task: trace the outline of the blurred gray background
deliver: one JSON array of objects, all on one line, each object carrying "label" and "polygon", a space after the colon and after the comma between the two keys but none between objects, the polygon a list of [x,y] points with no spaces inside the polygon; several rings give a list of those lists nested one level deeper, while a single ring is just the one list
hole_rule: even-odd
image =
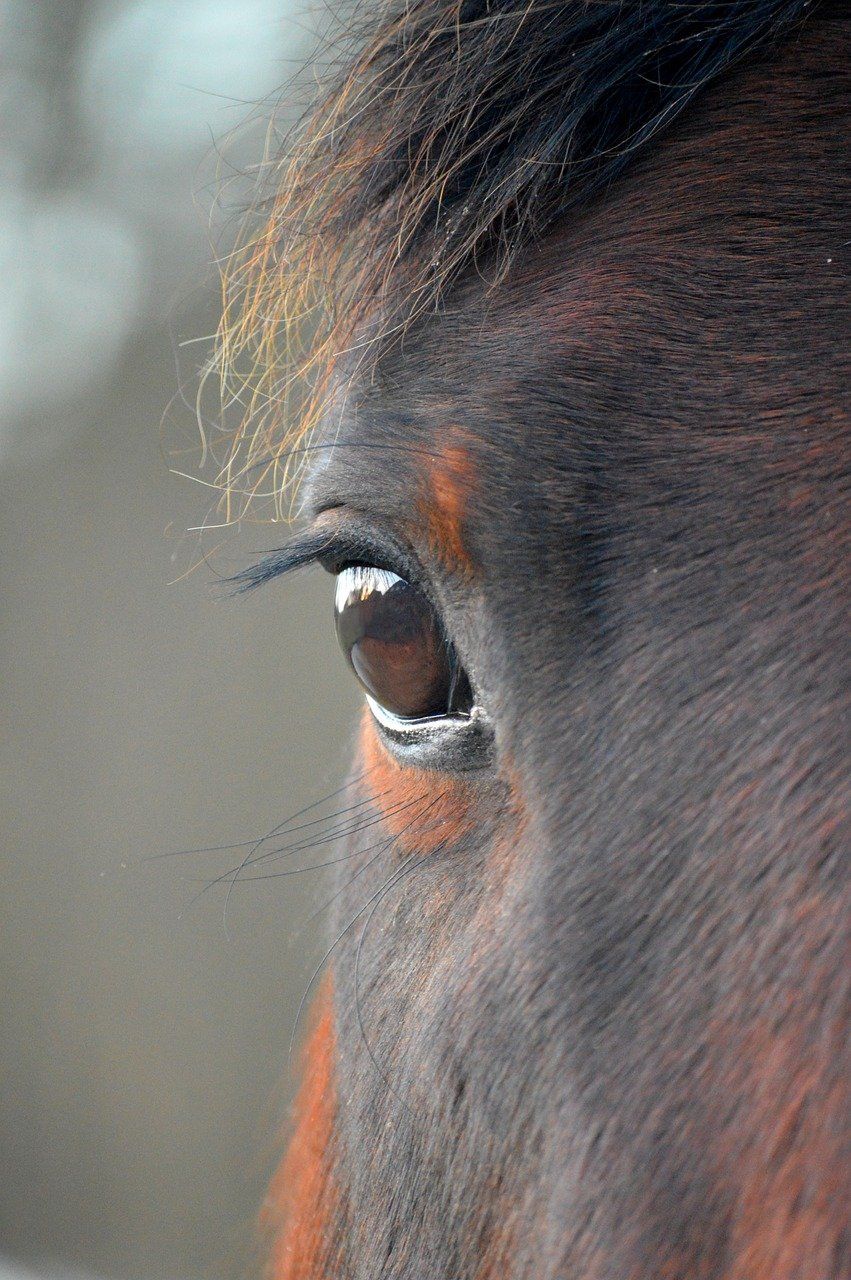
[{"label": "blurred gray background", "polygon": [[216,579],[283,538],[284,529],[259,525],[226,539],[185,533],[208,516],[211,492],[171,473],[177,441],[180,470],[197,471],[200,450],[191,399],[217,317],[218,287],[211,256],[227,249],[242,186],[237,174],[262,155],[265,109],[251,110],[284,83],[310,48],[309,26],[288,0],[0,0],[0,867],[0,1263],[55,1274],[83,1271],[114,1277],[226,1277],[253,1272],[253,1218],[273,1163],[292,1080],[286,1057],[298,1000],[324,947],[324,918],[304,923],[331,892],[317,873],[243,885],[232,896],[223,927],[224,885],[193,895],[232,863],[232,852],[151,857],[258,836],[340,784],[358,695],[346,677],[330,623],[330,583],[320,572],[235,602],[224,597]]}]

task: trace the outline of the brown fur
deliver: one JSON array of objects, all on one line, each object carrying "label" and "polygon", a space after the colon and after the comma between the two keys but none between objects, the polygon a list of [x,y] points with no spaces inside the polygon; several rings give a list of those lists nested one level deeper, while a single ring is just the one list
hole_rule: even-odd
[{"label": "brown fur", "polygon": [[418,511],[427,528],[429,541],[435,555],[448,571],[464,578],[471,578],[475,568],[465,529],[469,511],[477,496],[476,463],[468,442],[459,428],[447,425],[445,438],[429,456],[424,470],[423,493],[417,504]]},{"label": "brown fur", "polygon": [[421,852],[433,851],[444,845],[457,843],[472,832],[475,822],[475,794],[472,783],[462,777],[448,777],[400,764],[379,740],[371,714],[365,707],[362,715],[360,737],[360,753],[374,805],[385,815],[384,826],[394,838],[394,848],[404,854],[414,848]]},{"label": "brown fur", "polygon": [[294,1110],[294,1125],[286,1156],[272,1182],[263,1214],[263,1226],[275,1237],[269,1272],[270,1280],[335,1280],[329,1264],[329,1226],[335,1214],[337,1197],[331,1168],[331,1143],[336,1109],[335,1040],[332,979],[328,975],[315,1001],[313,1012],[313,1026],[303,1050],[303,1078]]},{"label": "brown fur", "polygon": [[[317,1239],[334,1235],[339,1280],[839,1280],[847,1273],[844,1059],[847,879],[841,854],[843,539],[847,537],[845,441],[836,345],[839,313],[839,27],[816,23],[781,55],[716,88],[688,122],[575,222],[567,220],[520,260],[495,294],[471,274],[442,315],[414,330],[355,397],[328,465],[313,480],[312,501],[399,535],[441,601],[444,625],[495,728],[488,762],[460,773],[401,760],[366,714],[360,737],[359,793],[380,811],[387,849],[375,860],[349,838],[339,923],[373,900],[376,910],[335,951],[337,1111],[306,1104],[338,1164],[294,1161],[293,1185],[339,1187],[293,1200],[293,1241],[331,1205],[333,1222],[305,1230],[304,1269],[285,1280],[326,1280]],[[399,467],[384,467],[385,449],[398,449]],[[300,1125],[296,1153],[312,1149]]]}]

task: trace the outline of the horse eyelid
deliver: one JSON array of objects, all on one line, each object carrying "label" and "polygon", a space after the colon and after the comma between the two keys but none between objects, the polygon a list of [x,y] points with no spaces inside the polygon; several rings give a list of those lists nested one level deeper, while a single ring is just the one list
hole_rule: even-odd
[{"label": "horse eyelid", "polygon": [[[277,577],[317,561],[331,573],[337,573],[348,564],[365,564],[388,570],[417,586],[430,598],[434,607],[438,608],[429,589],[427,578],[415,558],[395,537],[367,525],[356,517],[352,519],[341,518],[335,526],[310,529],[296,535],[282,547],[267,553],[255,562],[226,580],[238,594],[256,589]],[[324,521],[325,513],[319,513],[317,519]]]}]

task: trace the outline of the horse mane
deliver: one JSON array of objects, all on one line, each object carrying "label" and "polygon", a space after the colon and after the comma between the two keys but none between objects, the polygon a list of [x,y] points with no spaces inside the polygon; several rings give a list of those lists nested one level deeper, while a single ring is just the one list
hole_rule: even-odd
[{"label": "horse mane", "polygon": [[323,417],[342,368],[362,376],[417,318],[437,310],[460,275],[475,268],[494,286],[503,278],[519,250],[607,187],[708,86],[744,59],[777,43],[814,7],[807,0],[417,0],[366,0],[339,23],[347,51],[281,153],[265,166],[262,195],[240,246],[227,264],[217,362],[226,390],[246,409],[218,481],[228,495],[228,517],[260,489],[279,495],[297,470],[313,429]]}]

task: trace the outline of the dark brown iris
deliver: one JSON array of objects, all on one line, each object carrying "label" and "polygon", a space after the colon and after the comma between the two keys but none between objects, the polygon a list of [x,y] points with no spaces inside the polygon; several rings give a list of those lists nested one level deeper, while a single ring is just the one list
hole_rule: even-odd
[{"label": "dark brown iris", "polygon": [[392,572],[370,566],[355,566],[345,568],[338,574],[335,601],[335,616],[338,638],[349,663],[363,687],[381,707],[401,718],[419,718],[469,710],[469,684],[457,665],[453,649],[447,641],[436,612],[421,591]]}]

